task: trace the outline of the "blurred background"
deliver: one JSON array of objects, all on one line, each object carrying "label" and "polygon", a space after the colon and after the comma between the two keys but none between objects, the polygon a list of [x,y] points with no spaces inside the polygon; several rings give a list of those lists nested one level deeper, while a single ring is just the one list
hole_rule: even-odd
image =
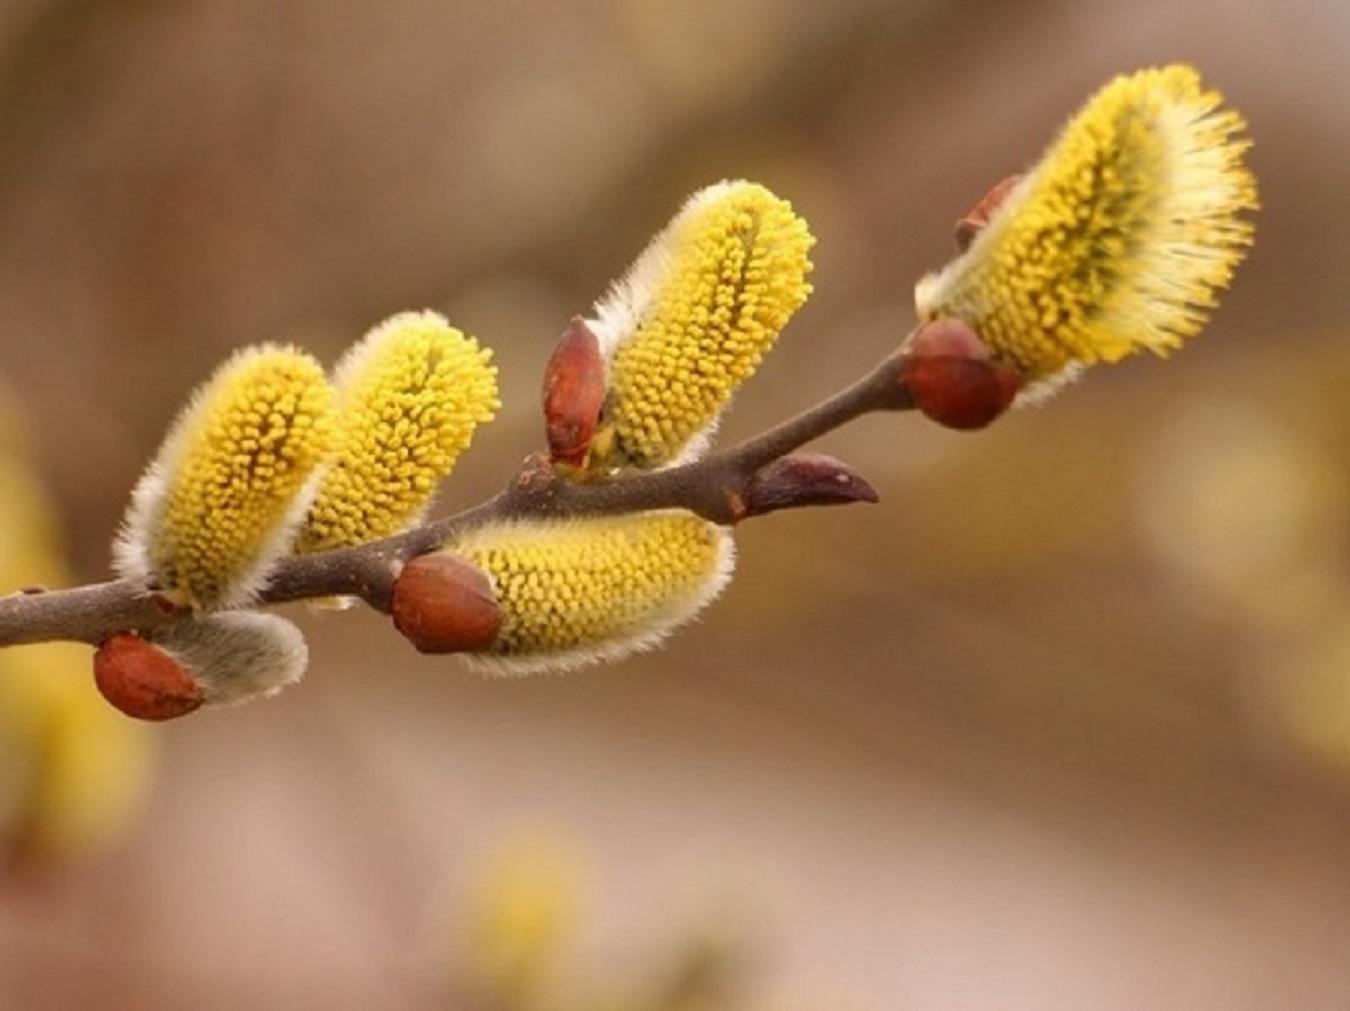
[{"label": "blurred background", "polygon": [[541,441],[539,370],[569,315],[585,309],[693,189],[722,177],[753,177],[793,200],[818,234],[816,292],[723,427],[726,439],[746,435],[829,393],[883,356],[912,325],[912,281],[951,255],[953,222],[993,182],[1031,162],[1066,115],[1115,72],[1189,59],[1250,118],[1263,203],[1255,252],[1207,332],[1172,361],[1141,360],[1094,373],[1044,410],[1020,412],[978,436],[949,433],[912,417],[867,419],[821,443],[875,480],[881,506],[775,515],[741,530],[741,573],[719,605],[660,654],[561,678],[485,682],[450,659],[419,658],[372,613],[297,617],[310,635],[314,659],[307,682],[276,701],[148,729],[117,717],[91,693],[87,649],[0,654],[0,1007],[872,1010],[904,1008],[1347,1008],[1350,1000],[1350,468],[1350,187],[1349,4],[1323,3],[809,0],[353,4],[300,0],[9,0],[0,7],[0,516],[0,587],[104,578],[110,540],[133,482],[186,392],[237,345],[295,339],[331,361],[370,324],[401,308],[434,307],[497,349],[505,406],[444,491],[446,509],[478,501]]}]

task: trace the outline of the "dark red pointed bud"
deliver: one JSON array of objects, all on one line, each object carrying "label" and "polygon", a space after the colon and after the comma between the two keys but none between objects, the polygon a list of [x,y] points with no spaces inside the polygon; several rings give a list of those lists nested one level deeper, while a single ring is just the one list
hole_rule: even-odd
[{"label": "dark red pointed bud", "polygon": [[1021,384],[1020,376],[1013,368],[993,360],[988,348],[971,327],[958,319],[944,318],[922,325],[906,344],[900,378],[910,392],[917,407],[930,419],[952,429],[969,430],[986,427],[1010,406]]},{"label": "dark red pointed bud", "polygon": [[543,403],[547,439],[553,461],[579,466],[584,462],[598,423],[605,396],[604,364],[597,339],[581,318],[573,317],[546,365],[543,387]]},{"label": "dark red pointed bud", "polygon": [[200,707],[204,700],[202,690],[188,671],[168,652],[130,632],[119,632],[110,636],[99,646],[94,659],[95,680],[99,691],[110,704],[126,715],[147,721],[164,721],[188,714]]},{"label": "dark red pointed bud", "polygon": [[955,233],[956,242],[959,250],[965,252],[978,234],[986,227],[989,221],[1016,185],[1024,177],[1020,174],[1013,174],[994,185],[956,224]]},{"label": "dark red pointed bud", "polygon": [[475,566],[448,552],[438,552],[416,557],[405,565],[394,586],[391,610],[395,626],[421,653],[435,654],[482,651],[494,643],[502,622],[502,613],[487,575]]},{"label": "dark red pointed bud", "polygon": [[802,453],[781,458],[763,467],[752,477],[741,500],[742,516],[760,515],[783,509],[807,506],[841,505],[856,502],[877,502],[879,497],[874,487],[846,463],[824,454]]}]

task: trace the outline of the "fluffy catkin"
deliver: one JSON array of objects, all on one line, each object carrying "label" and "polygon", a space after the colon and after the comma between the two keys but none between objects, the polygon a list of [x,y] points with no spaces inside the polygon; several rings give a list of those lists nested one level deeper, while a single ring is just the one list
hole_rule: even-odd
[{"label": "fluffy catkin", "polygon": [[417,521],[439,485],[469,445],[477,425],[491,421],[500,405],[491,353],[432,311],[401,313],[376,326],[345,355],[336,372],[338,408],[334,454],[297,541],[297,551],[310,552],[363,543],[394,534]]},{"label": "fluffy catkin", "polygon": [[597,467],[659,467],[699,453],[736,388],[754,373],[788,321],[809,295],[810,250],[815,241],[805,221],[793,211],[791,204],[755,182],[736,181],[717,183],[696,193],[595,309],[595,319],[588,321],[607,357],[609,390],[602,427],[593,444],[592,458]]},{"label": "fluffy catkin", "polygon": [[491,666],[504,673],[523,673],[544,669],[566,669],[656,646],[672,630],[689,620],[718,595],[730,578],[735,552],[729,531],[683,511],[662,511],[615,517],[494,524],[473,530],[448,547],[488,572],[503,615],[502,627],[491,653]]},{"label": "fluffy catkin", "polygon": [[115,551],[118,574],[153,584],[168,597],[198,609],[224,609],[248,603],[263,588],[271,566],[288,551],[316,487],[316,478],[331,446],[333,393],[318,362],[295,348],[264,345],[237,352],[193,395],[135,490]]},{"label": "fluffy catkin", "polygon": [[1222,107],[1222,95],[1204,87],[1192,67],[1175,65],[1118,77],[1097,92],[1063,130],[1038,164],[1017,184],[966,252],[940,271],[921,280],[916,289],[917,311],[923,321],[951,315],[972,324],[998,357],[1017,368],[1038,389],[1095,362],[1113,362],[1144,349],[1163,355],[1199,331],[1253,239],[1252,224],[1239,215],[1257,207],[1256,182],[1242,160],[1251,143],[1242,136],[1246,124],[1239,113]]},{"label": "fluffy catkin", "polygon": [[242,611],[214,614],[172,626],[166,631],[154,637],[154,642],[186,669],[201,689],[206,705],[229,705],[260,698],[268,698],[301,679],[309,662],[307,645],[299,628],[289,621],[274,614]]}]

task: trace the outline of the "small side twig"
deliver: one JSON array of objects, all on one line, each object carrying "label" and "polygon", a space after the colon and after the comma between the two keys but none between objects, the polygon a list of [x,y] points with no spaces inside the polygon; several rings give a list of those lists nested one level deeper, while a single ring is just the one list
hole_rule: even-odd
[{"label": "small side twig", "polygon": [[[287,558],[278,565],[260,602],[272,604],[337,596],[356,596],[378,610],[388,611],[394,582],[406,561],[441,547],[462,531],[490,521],[515,518],[553,518],[610,515],[669,508],[685,509],[718,524],[731,524],[769,509],[751,510],[746,506],[753,480],[760,471],[809,442],[868,413],[909,409],[915,405],[901,375],[903,362],[899,353],[889,356],[868,375],[814,407],[738,445],[682,466],[589,482],[574,482],[561,477],[542,453],[528,457],[502,492],[475,507],[373,543]],[[20,592],[0,599],[0,647],[63,640],[97,644],[116,631],[151,631],[189,617],[134,581],[117,580],[37,594]]]}]

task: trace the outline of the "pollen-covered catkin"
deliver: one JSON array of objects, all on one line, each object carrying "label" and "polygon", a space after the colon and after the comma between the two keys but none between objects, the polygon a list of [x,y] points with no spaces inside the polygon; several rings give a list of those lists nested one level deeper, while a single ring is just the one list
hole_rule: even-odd
[{"label": "pollen-covered catkin", "polygon": [[155,585],[165,596],[198,609],[228,608],[249,602],[264,585],[271,566],[287,552],[312,497],[320,467],[331,448],[333,393],[320,366],[312,357],[294,348],[265,345],[237,352],[192,396],[136,489],[115,552],[119,574]]},{"label": "pollen-covered catkin", "polygon": [[490,364],[492,353],[432,311],[399,313],[374,328],[345,355],[336,372],[338,411],[334,455],[297,541],[297,551],[309,552],[362,543],[394,534],[417,521],[437,488],[469,445],[477,425],[491,421],[499,405],[495,367]]},{"label": "pollen-covered catkin", "polygon": [[739,180],[712,185],[696,193],[598,305],[590,324],[609,363],[609,391],[602,428],[593,445],[593,464],[599,467],[659,467],[699,453],[736,388],[754,373],[788,321],[809,295],[810,250],[815,241],[806,223],[787,202],[759,184]]},{"label": "pollen-covered catkin", "polygon": [[1253,226],[1240,213],[1257,208],[1256,182],[1242,160],[1250,145],[1240,113],[1222,107],[1222,95],[1203,86],[1194,68],[1177,64],[1117,77],[1094,95],[1065,128],[1034,169],[1017,183],[966,252],[940,271],[921,280],[915,292],[921,320],[953,316],[972,324],[997,357],[1042,386],[1093,362],[1113,362],[1144,349],[1163,355],[1200,330],[1252,240]]},{"label": "pollen-covered catkin", "polygon": [[491,652],[495,668],[509,674],[544,669],[564,669],[652,647],[711,602],[728,582],[735,557],[730,531],[683,511],[662,511],[614,517],[503,523],[483,526],[467,533],[448,547],[484,570],[490,577],[504,619]]}]

